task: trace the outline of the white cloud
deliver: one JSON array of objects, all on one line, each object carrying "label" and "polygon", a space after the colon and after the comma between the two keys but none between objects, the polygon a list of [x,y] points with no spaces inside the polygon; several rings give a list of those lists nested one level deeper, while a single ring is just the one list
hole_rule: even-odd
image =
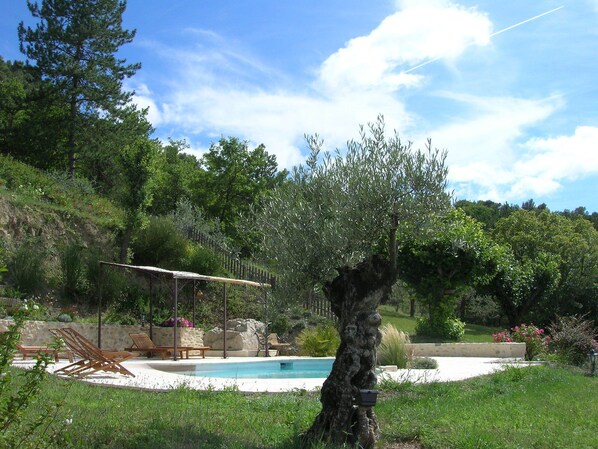
[{"label": "white cloud", "polygon": [[[267,151],[276,155],[280,166],[287,167],[304,162],[305,156],[301,152],[304,134],[320,134],[331,148],[343,146],[348,138],[357,134],[356,124],[372,121],[379,112],[378,107],[382,107],[401,121],[406,122],[407,118],[401,104],[389,98],[380,98],[373,100],[371,96],[354,96],[334,102],[285,92],[270,93],[256,90],[252,91],[228,90],[224,92],[212,87],[207,87],[193,91],[182,92],[169,103],[164,105],[164,115],[168,121],[176,122],[190,133],[200,130],[218,129],[225,135],[229,134],[241,136],[256,145],[262,143],[266,145]],[[395,121],[391,120],[389,126]]]},{"label": "white cloud", "polygon": [[515,141],[524,134],[525,128],[537,124],[551,115],[562,103],[560,97],[555,96],[539,100],[505,97],[481,97],[472,95],[441,92],[437,95],[454,100],[466,108],[467,112],[461,114],[459,118],[439,128],[426,131],[427,135],[433,136],[435,141],[449,150],[449,162],[452,166],[461,167],[467,167],[482,161],[494,167],[501,167],[508,166],[514,163],[517,156],[515,151]]},{"label": "white cloud", "polygon": [[557,95],[538,100],[504,97],[481,97],[465,94],[438,92],[439,96],[456,101],[468,111],[465,116],[461,113],[460,118],[436,129],[426,131],[428,135],[434,136],[435,143],[448,150],[449,177],[458,198],[477,199],[489,199],[497,201],[525,198],[553,192],[559,187],[557,177],[543,176],[533,176],[522,162],[522,152],[528,151],[532,144],[520,145],[520,140],[525,137],[527,129],[542,122],[563,106],[563,99]]},{"label": "white cloud", "polygon": [[590,126],[581,126],[576,128],[575,133],[570,136],[562,136],[544,139],[536,138],[531,139],[522,147],[529,152],[514,166],[517,172],[530,177],[558,180],[574,180],[584,177],[598,174],[598,128]]},{"label": "white cloud", "polygon": [[329,93],[346,93],[356,89],[369,89],[393,91],[402,86],[411,87],[419,85],[423,76],[404,72],[415,65],[442,58],[450,60],[462,55],[466,48],[472,45],[483,46],[489,44],[492,26],[487,16],[472,8],[466,8],[444,1],[403,1],[399,3],[401,10],[385,18],[380,25],[368,35],[352,39],[342,48],[333,54],[322,64],[319,82],[324,90]]},{"label": "white cloud", "polygon": [[[451,167],[451,179],[455,182],[458,195],[463,198],[473,198],[472,191],[477,190],[475,197],[499,200],[510,199],[514,200],[553,194],[561,188],[563,181],[573,181],[583,178],[598,175],[598,127],[582,126],[576,129],[573,135],[542,139],[534,138],[518,146],[520,153],[518,159],[512,163],[496,166],[481,162]],[[472,184],[478,188],[472,190]]]},{"label": "white cloud", "polygon": [[265,144],[268,152],[276,155],[279,166],[288,168],[305,160],[303,134],[319,133],[329,148],[343,147],[347,140],[357,135],[357,125],[373,121],[378,114],[383,114],[389,130],[394,129],[417,143],[431,135],[433,143],[449,150],[449,176],[458,196],[470,199],[480,198],[502,201],[545,195],[558,190],[563,180],[592,175],[598,172],[598,151],[591,145],[598,140],[598,128],[579,127],[574,135],[545,139],[527,139],[527,132],[547,119],[565,104],[559,95],[536,99],[513,96],[483,96],[445,91],[435,93],[444,101],[454,101],[458,112],[440,127],[422,130],[418,121],[418,135],[413,135],[417,118],[406,108],[402,92],[417,93],[428,80],[418,71],[408,71],[413,67],[441,59],[452,65],[457,73],[461,56],[472,46],[488,46],[492,32],[492,24],[487,15],[473,8],[466,8],[444,0],[402,0],[397,2],[398,11],[387,17],[369,34],[352,39],[324,60],[311,84],[296,84],[296,80],[273,69],[249,52],[213,33],[200,30],[187,30],[188,44],[185,48],[171,48],[154,44],[155,51],[161,55],[169,70],[168,92],[158,97],[145,86],[137,87],[137,103],[150,106],[151,122],[180,130],[177,138],[186,137],[195,148],[189,151],[199,156],[205,151],[206,138],[217,140],[222,136],[234,136],[249,140],[252,145]]},{"label": "white cloud", "polygon": [[[447,2],[427,3],[423,7],[420,3],[404,4],[401,10],[385,19],[369,35],[356,38],[325,60],[311,88],[297,89],[293,82],[244,50],[213,33],[200,30],[186,30],[190,44],[185,48],[170,48],[154,43],[145,43],[153,46],[153,50],[167,60],[176,72],[169,78],[177,80],[169,85],[169,93],[156,102],[157,119],[165,125],[181,126],[188,136],[213,134],[216,139],[222,135],[233,135],[249,140],[255,144],[264,143],[268,151],[276,155],[280,166],[288,167],[305,161],[303,134],[319,133],[329,148],[342,147],[348,139],[357,135],[358,125],[373,121],[379,113],[384,115],[389,129],[404,130],[412,123],[412,116],[406,110],[402,100],[389,92],[400,86],[417,86],[422,80],[421,75],[400,72],[402,64],[413,64],[432,58],[453,58],[462,54],[471,43],[487,45],[491,26],[487,17],[473,9],[466,9]],[[148,104],[150,99],[140,94],[139,101]]]},{"label": "white cloud", "polygon": [[148,108],[147,118],[154,127],[160,125],[163,121],[161,112],[153,97],[152,93],[146,84],[141,83],[131,89],[136,92],[131,101],[141,109]]}]

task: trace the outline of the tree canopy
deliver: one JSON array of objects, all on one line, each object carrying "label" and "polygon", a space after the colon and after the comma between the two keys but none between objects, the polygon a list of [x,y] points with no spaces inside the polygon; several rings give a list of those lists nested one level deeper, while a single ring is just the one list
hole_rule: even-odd
[{"label": "tree canopy", "polygon": [[126,0],[91,0],[85,1],[59,0],[43,0],[41,4],[28,0],[27,5],[33,17],[40,20],[34,28],[27,27],[21,22],[18,28],[21,51],[31,60],[35,61],[35,69],[43,79],[51,81],[51,87],[57,93],[61,103],[68,108],[66,139],[70,177],[75,175],[76,157],[83,138],[82,128],[85,123],[82,117],[115,113],[130,100],[132,93],[122,91],[122,80],[131,76],[140,68],[140,64],[126,64],[126,60],[117,58],[116,53],[121,46],[132,41],[136,32],[122,29],[122,16],[126,7]]},{"label": "tree canopy", "polygon": [[263,144],[251,150],[247,141],[241,141],[236,138],[221,138],[218,142],[211,145],[209,151],[203,155],[200,165],[203,170],[197,179],[195,194],[193,198],[194,202],[204,209],[209,217],[221,223],[223,228],[223,232],[229,236],[237,247],[246,253],[251,251],[254,242],[246,241],[240,222],[241,216],[248,214],[252,206],[259,207],[259,200],[270,191],[283,183],[288,175],[286,170],[278,171],[276,156],[268,154]]},{"label": "tree canopy", "polygon": [[416,235],[399,239],[398,261],[399,277],[411,286],[426,305],[428,310],[428,318],[418,321],[417,333],[441,338],[460,339],[462,335],[463,325],[454,321],[455,298],[463,288],[486,282],[488,277],[487,270],[492,252],[490,239],[484,234],[481,224],[458,209],[454,209],[434,220],[429,227]]},{"label": "tree canopy", "polygon": [[293,286],[321,285],[335,276],[337,268],[356,264],[375,254],[387,254],[395,249],[395,241],[389,242],[389,233],[399,228],[404,232],[410,232],[423,226],[432,211],[441,212],[449,207],[449,196],[445,191],[447,170],[444,164],[445,153],[433,150],[429,142],[426,151],[414,151],[409,144],[404,144],[396,134],[386,139],[383,117],[379,117],[378,121],[360,129],[360,141],[349,141],[345,153],[338,150],[333,154],[321,152],[323,143],[316,135],[307,138],[310,151],[306,164],[292,169],[290,182],[277,189],[266,199],[255,225],[264,234],[261,243],[262,255]]},{"label": "tree canopy", "polygon": [[489,285],[491,293],[497,296],[512,325],[520,324],[525,319],[532,319],[539,323],[547,323],[557,314],[591,313],[596,318],[596,299],[598,295],[596,283],[598,276],[598,233],[593,227],[591,222],[581,217],[570,219],[558,214],[543,210],[537,211],[520,210],[497,222],[491,237],[504,248],[497,258],[497,267],[496,276]]}]

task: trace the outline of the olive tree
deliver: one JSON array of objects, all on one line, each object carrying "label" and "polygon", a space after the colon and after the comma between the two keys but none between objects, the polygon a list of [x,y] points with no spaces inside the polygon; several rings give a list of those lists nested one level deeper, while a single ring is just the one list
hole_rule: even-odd
[{"label": "olive tree", "polygon": [[317,136],[307,138],[310,154],[305,165],[294,168],[291,174],[291,181],[274,190],[255,218],[263,234],[262,253],[275,267],[283,283],[297,289],[320,285],[336,317],[341,341],[332,370],[321,390],[322,409],[312,425],[303,436],[307,442],[325,440],[340,444],[358,444],[364,447],[373,447],[378,437],[378,423],[372,408],[354,406],[354,400],[360,389],[371,389],[376,383],[375,367],[377,347],[381,339],[378,305],[387,298],[397,278],[397,233],[411,231],[423,225],[432,212],[444,210],[449,204],[449,197],[445,191],[446,181],[445,153],[432,149],[429,141],[426,151],[413,151],[410,144],[403,144],[397,134],[386,137],[383,118],[379,117],[377,121],[360,130],[360,139],[348,142],[346,151],[337,151],[333,154],[321,151],[323,143]]}]

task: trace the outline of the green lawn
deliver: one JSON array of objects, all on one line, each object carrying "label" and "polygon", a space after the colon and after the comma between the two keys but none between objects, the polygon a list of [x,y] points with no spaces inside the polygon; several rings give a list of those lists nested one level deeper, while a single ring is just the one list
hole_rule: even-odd
[{"label": "green lawn", "polygon": [[[416,318],[412,318],[400,310],[397,312],[394,307],[387,305],[382,305],[379,309],[382,316],[382,324],[390,323],[400,330],[409,334],[413,342],[436,342],[436,340],[430,339],[423,339],[420,337],[415,337],[415,330]],[[465,335],[462,341],[471,343],[488,342],[492,342],[492,334],[502,329],[472,324],[467,324],[465,330]]]},{"label": "green lawn", "polygon": [[[598,434],[594,425],[598,420],[598,404],[595,394],[598,389],[598,377],[591,378],[581,372],[567,369],[538,366],[529,368],[512,368],[504,372],[462,382],[423,384],[392,384],[384,386],[376,408],[382,432],[381,448],[402,441],[418,440],[426,449],[473,449],[572,448],[581,449],[598,447]],[[66,427],[65,435],[74,448],[122,448],[167,449],[172,448],[285,449],[298,447],[296,436],[308,428],[320,408],[317,393],[298,392],[279,394],[242,394],[234,391],[220,392],[202,392],[180,389],[162,393],[103,387],[52,378],[42,391],[43,398],[50,401],[65,399],[58,422],[72,417],[72,423]],[[41,404],[35,404],[31,411],[41,411]]]},{"label": "green lawn", "polygon": [[540,366],[528,368],[511,368],[503,372],[463,382],[440,383],[399,388],[395,396],[387,397],[376,410],[381,419],[384,438],[389,441],[417,439],[426,449],[455,448],[465,449],[552,448],[590,449],[598,447],[598,435],[595,424],[598,420],[598,403],[595,396],[598,386],[598,377],[591,378],[578,371]]}]

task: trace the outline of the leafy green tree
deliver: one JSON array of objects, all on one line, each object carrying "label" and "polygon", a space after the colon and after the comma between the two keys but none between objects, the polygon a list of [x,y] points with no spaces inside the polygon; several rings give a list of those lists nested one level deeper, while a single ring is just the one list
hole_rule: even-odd
[{"label": "leafy green tree", "polygon": [[126,147],[119,153],[118,157],[120,178],[116,185],[115,198],[125,211],[125,226],[121,240],[120,263],[126,262],[128,258],[128,251],[131,237],[135,228],[139,227],[151,200],[148,187],[151,177],[154,171],[154,164],[158,143],[145,138],[141,138]]},{"label": "leafy green tree", "polygon": [[497,223],[492,237],[499,243],[509,245],[513,252],[515,259],[529,265],[539,263],[548,258],[553,260],[558,272],[558,282],[540,298],[540,302],[530,308],[531,318],[539,324],[548,323],[556,315],[589,314],[593,317],[597,317],[598,287],[595,281],[598,277],[598,233],[589,221],[580,216],[569,219],[561,214],[544,211],[519,211],[508,218]]},{"label": "leafy green tree", "polygon": [[593,212],[590,214],[585,207],[581,206],[572,211],[565,209],[561,214],[566,217],[571,219],[583,217],[585,219],[591,222],[596,230],[598,230],[598,212]]},{"label": "leafy green tree", "polygon": [[189,201],[192,196],[192,186],[200,184],[204,170],[200,168],[199,161],[192,155],[183,152],[189,145],[184,141],[176,141],[170,140],[168,144],[161,147],[158,157],[156,175],[153,180],[151,188],[153,200],[149,212],[154,215],[165,215],[175,211],[180,201]]},{"label": "leafy green tree", "polygon": [[491,295],[496,299],[506,317],[511,328],[521,324],[530,318],[530,310],[540,305],[559,280],[558,263],[556,258],[544,252],[538,254],[536,259],[523,258],[519,260],[508,245],[497,245],[494,250],[492,270],[494,274],[488,283],[477,288],[479,293]]},{"label": "leafy green tree", "polygon": [[22,161],[43,169],[64,168],[66,159],[62,160],[56,149],[61,146],[64,137],[65,109],[60,107],[50,86],[49,82],[43,81],[30,67],[20,62],[3,62],[0,57],[0,151]]},{"label": "leafy green tree", "polygon": [[66,131],[66,144],[68,155],[69,176],[74,177],[77,156],[83,136],[81,130],[85,122],[84,118],[104,113],[114,114],[129,101],[132,92],[122,92],[122,81],[132,75],[140,68],[140,64],[126,64],[126,60],[117,58],[116,54],[121,46],[132,41],[136,32],[122,29],[122,16],[126,7],[126,0],[44,0],[40,4],[28,0],[27,5],[33,17],[40,20],[35,28],[27,27],[21,22],[18,28],[21,51],[30,59],[35,61],[35,67],[43,79],[49,80],[59,94],[62,101],[68,108],[68,119]]},{"label": "leafy green tree", "polygon": [[202,175],[197,181],[199,185],[196,187],[193,202],[206,211],[208,217],[219,221],[223,228],[223,232],[235,243],[237,247],[249,251],[251,246],[251,242],[246,242],[240,224],[240,217],[244,214],[248,214],[252,206],[258,204],[260,198],[270,191],[283,183],[287,175],[287,170],[278,171],[276,157],[267,153],[263,144],[250,151],[248,142],[231,137],[221,139],[217,144],[213,144],[201,160],[201,167],[205,170]]},{"label": "leafy green tree", "polygon": [[118,183],[121,178],[120,173],[120,154],[122,149],[141,140],[150,139],[153,129],[147,118],[147,111],[138,109],[132,105],[128,105],[119,111],[118,117],[113,115],[105,117],[89,117],[84,131],[85,137],[80,149],[79,160],[79,173],[91,180],[100,194],[113,198],[116,191],[120,189]]},{"label": "leafy green tree", "polygon": [[281,283],[300,291],[320,285],[337,319],[341,341],[333,368],[321,391],[322,410],[303,438],[312,441],[329,440],[335,443],[359,444],[363,447],[373,447],[378,433],[378,424],[372,409],[355,409],[352,400],[360,389],[370,389],[376,384],[376,349],[380,342],[378,305],[387,298],[397,278],[396,255],[396,235],[399,230],[404,231],[423,225],[431,213],[448,208],[449,200],[445,190],[447,172],[444,163],[444,155],[429,148],[427,152],[414,151],[396,136],[386,138],[382,116],[366,129],[361,128],[361,140],[348,142],[346,152],[320,155],[322,142],[315,136],[307,139],[311,152],[306,164],[293,169],[291,182],[276,189],[265,201],[255,221],[263,236],[260,246],[266,259],[270,261],[281,276]]},{"label": "leafy green tree", "polygon": [[596,313],[596,303],[597,293],[595,280],[598,276],[598,235],[590,222],[582,218],[576,219],[568,219],[557,213],[551,213],[546,210],[520,210],[497,223],[491,237],[503,248],[497,252],[496,265],[496,275],[488,287],[487,293],[492,294],[498,299],[508,319],[511,326],[532,320],[538,324],[547,324],[555,315],[592,313]]},{"label": "leafy green tree", "polygon": [[12,146],[12,139],[16,129],[26,120],[28,115],[25,106],[27,91],[27,84],[26,75],[21,64],[16,63],[6,62],[0,56],[0,150],[8,155]]},{"label": "leafy green tree", "polygon": [[418,333],[440,338],[461,339],[463,327],[455,320],[455,301],[462,289],[477,282],[485,282],[486,274],[485,269],[490,257],[491,242],[484,234],[481,224],[468,216],[463,211],[456,209],[434,221],[427,230],[401,240],[398,252],[399,277],[410,285],[424,301],[428,309],[428,317],[418,322]]},{"label": "leafy green tree", "polygon": [[521,209],[516,205],[511,205],[507,203],[502,204],[487,200],[488,201],[479,201],[473,202],[465,200],[460,200],[455,203],[455,207],[463,210],[468,215],[483,224],[486,230],[491,230],[499,219],[506,217],[515,211]]}]

